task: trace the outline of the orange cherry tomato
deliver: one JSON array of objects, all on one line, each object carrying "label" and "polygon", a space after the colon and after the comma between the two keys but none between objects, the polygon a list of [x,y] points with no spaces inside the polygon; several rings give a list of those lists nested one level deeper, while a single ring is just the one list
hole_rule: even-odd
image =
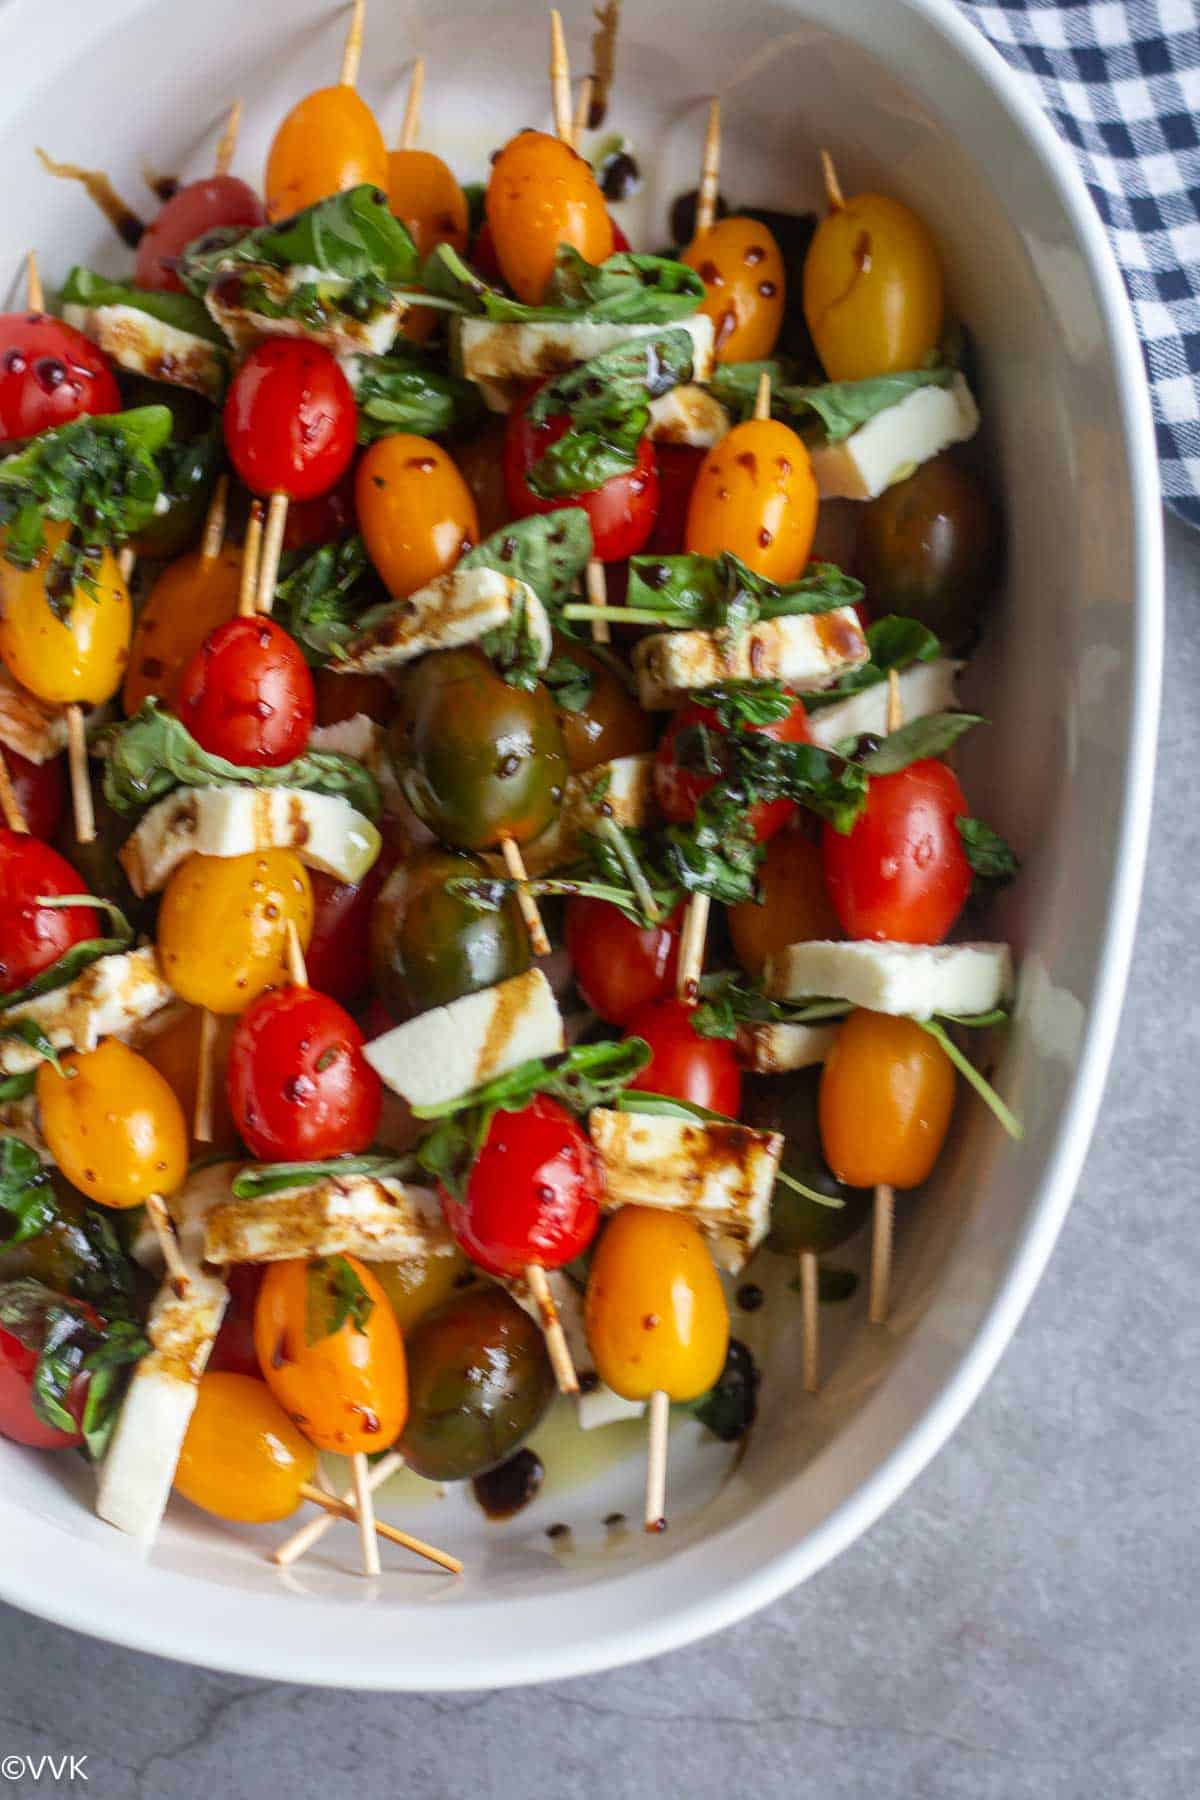
[{"label": "orange cherry tomato", "polygon": [[714,556],[729,549],[758,574],[782,584],[796,580],[807,562],[816,523],[818,496],[808,452],[798,436],[782,423],[772,420],[748,420],[736,426],[707,453],[695,479],[688,510],[684,547],[688,552]]},{"label": "orange cherry tomato", "polygon": [[493,164],[486,196],[486,213],[496,257],[507,284],[526,303],[539,304],[554,268],[558,245],[569,244],[590,263],[602,263],[613,253],[613,227],[604,197],[587,162],[559,139],[538,131],[523,131],[508,142]]},{"label": "orange cherry tomato", "polygon": [[819,1094],[819,1125],[824,1156],[832,1172],[847,1185],[864,1188],[884,1184],[903,1189],[917,1186],[927,1178],[937,1158],[949,1125],[955,1093],[955,1068],[939,1044],[913,1020],[858,1009],[843,1022],[823,1068]]},{"label": "orange cherry tomato", "polygon": [[295,1427],[263,1381],[243,1373],[209,1370],[200,1377],[195,1405],[180,1454],[173,1485],[184,1498],[217,1517],[238,1522],[269,1523],[289,1517],[301,1502],[300,1488],[315,1476],[317,1450]]},{"label": "orange cherry tomato", "polygon": [[769,840],[758,874],[762,902],[748,901],[730,907],[727,914],[735,955],[749,976],[756,981],[760,978],[768,958],[791,944],[811,939],[828,940],[843,935],[826,886],[822,848],[799,830],[784,830]]},{"label": "orange cherry tomato", "polygon": [[152,1194],[168,1195],[181,1186],[187,1174],[188,1130],[179,1102],[163,1075],[144,1058],[113,1037],[88,1053],[70,1051],[61,1058],[62,1075],[47,1062],[39,1066],[36,1089],[44,1136],[61,1171],[72,1184],[94,1201],[119,1209],[141,1204]]},{"label": "orange cherry tomato", "polygon": [[241,572],[241,552],[228,544],[212,559],[192,551],[164,567],[136,621],[122,693],[122,707],[129,717],[136,713],[146,698],[153,696],[170,705],[179,675],[213,630],[236,614]]},{"label": "orange cherry tomato", "polygon": [[555,639],[555,656],[576,662],[592,676],[591,692],[585,706],[575,711],[559,708],[559,719],[571,772],[583,773],[606,761],[651,750],[655,742],[655,725],[611,668],[573,640]]},{"label": "orange cherry tomato", "polygon": [[97,705],[108,699],[119,688],[128,659],[132,619],[129,592],[110,550],[103,551],[91,592],[78,584],[71,593],[65,619],[53,612],[44,587],[47,563],[69,528],[65,523],[50,522],[45,529],[46,545],[30,570],[19,570],[0,557],[0,658],[15,680],[48,705]]},{"label": "orange cherry tomato", "polygon": [[592,1258],[585,1300],[586,1335],[601,1380],[627,1399],[646,1399],[661,1389],[674,1401],[692,1400],[712,1387],[724,1366],[729,1336],[728,1310],[722,1286],[705,1241],[694,1221],[678,1213],[629,1205],[620,1208],[605,1227]]},{"label": "orange cherry tomato", "polygon": [[237,1014],[267,988],[286,979],[287,920],[294,921],[302,947],[307,948],[313,928],[313,896],[307,871],[294,851],[275,849],[226,858],[193,854],[169,877],[158,916],[158,952],[164,975],[181,998],[218,1014]]},{"label": "orange cherry tomato", "polygon": [[708,292],[700,310],[713,320],[716,361],[721,362],[753,361],[769,357],[780,333],[786,302],[786,273],[782,254],[771,232],[760,221],[729,215],[696,236],[681,258],[700,275]]},{"label": "orange cherry tomato", "polygon": [[386,1449],[402,1431],[408,1412],[407,1369],[400,1330],[385,1291],[367,1267],[352,1256],[335,1256],[310,1260],[298,1259],[271,1264],[263,1280],[255,1310],[255,1348],[265,1381],[292,1421],[317,1448],[346,1455]]},{"label": "orange cherry tomato", "polygon": [[293,107],[279,126],[269,150],[264,180],[268,219],[284,218],[333,194],[366,183],[386,191],[388,184],[388,153],[382,133],[371,110],[352,86],[341,84],[314,91]]},{"label": "orange cherry tomato", "polygon": [[875,193],[847,199],[820,223],[808,248],[803,275],[803,307],[809,330],[827,377],[832,381],[857,380],[920,367],[938,342],[944,317],[944,281],[937,246],[925,223],[903,202]]},{"label": "orange cherry tomato", "polygon": [[[390,210],[406,226],[423,260],[440,244],[447,243],[460,253],[466,251],[469,237],[468,206],[463,190],[445,161],[431,152],[418,149],[395,149],[389,153],[387,190]],[[439,317],[435,308],[415,307],[406,314],[400,327],[404,337],[421,343],[430,335]]]},{"label": "orange cherry tomato", "polygon": [[464,479],[446,451],[432,440],[407,433],[380,438],[362,457],[356,474],[356,511],[366,548],[391,595],[403,598],[453,568],[462,554],[480,540],[475,504]]}]

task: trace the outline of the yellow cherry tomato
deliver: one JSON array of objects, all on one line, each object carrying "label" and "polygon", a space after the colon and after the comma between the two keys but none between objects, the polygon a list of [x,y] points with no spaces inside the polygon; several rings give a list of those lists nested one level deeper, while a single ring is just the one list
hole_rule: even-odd
[{"label": "yellow cherry tomato", "polygon": [[589,164],[565,143],[543,132],[525,130],[509,141],[493,163],[486,196],[486,214],[503,277],[519,298],[531,304],[540,303],[553,270],[559,244],[569,244],[590,263],[601,263],[613,253],[613,229],[607,205]]},{"label": "yellow cherry tomato", "polygon": [[778,831],[768,842],[758,873],[762,902],[748,901],[730,907],[727,914],[735,955],[745,970],[755,981],[761,977],[767,958],[793,943],[813,939],[827,940],[843,936],[826,887],[821,847],[799,830]]},{"label": "yellow cherry tomato", "polygon": [[165,977],[181,998],[219,1014],[239,1013],[268,987],[286,980],[287,922],[293,921],[304,949],[312,936],[313,898],[308,873],[294,851],[274,849],[233,857],[191,856],[169,877],[158,916],[158,953]]},{"label": "yellow cherry tomato", "polygon": [[[395,149],[388,154],[388,197],[390,210],[406,226],[423,260],[439,245],[445,242],[461,253],[466,250],[469,236],[468,205],[460,184],[443,160],[431,152],[417,149]],[[400,326],[403,337],[421,343],[431,334],[440,314],[431,307],[414,307],[407,312]]]},{"label": "yellow cherry tomato", "polygon": [[265,180],[266,209],[270,220],[282,219],[333,194],[365,183],[386,191],[388,184],[388,153],[382,133],[372,111],[352,86],[340,84],[310,93],[287,114],[277,130],[268,153]]},{"label": "yellow cherry tomato", "polygon": [[756,220],[730,215],[698,234],[681,258],[701,276],[708,294],[700,310],[713,320],[715,355],[718,362],[752,361],[769,357],[778,338],[786,306],[786,273],[782,254],[772,233]]},{"label": "yellow cherry tomato", "polygon": [[72,1184],[91,1199],[116,1209],[142,1204],[150,1194],[168,1195],[182,1185],[187,1173],[189,1131],[177,1097],[163,1076],[146,1059],[111,1037],[89,1053],[69,1052],[61,1056],[62,1075],[46,1062],[39,1068],[36,1090],[44,1137],[60,1170]]},{"label": "yellow cherry tomato", "polygon": [[195,1405],[176,1467],[173,1488],[194,1504],[223,1519],[248,1523],[269,1523],[289,1517],[301,1502],[300,1488],[316,1474],[317,1452],[311,1443],[297,1430],[263,1381],[244,1374],[211,1370],[200,1377]]},{"label": "yellow cherry tomato", "polygon": [[118,689],[128,661],[132,616],[128,590],[110,550],[103,551],[91,593],[77,585],[72,592],[65,618],[60,619],[51,608],[45,589],[45,571],[51,555],[68,530],[67,524],[51,523],[45,529],[46,545],[31,570],[20,571],[0,557],[0,658],[12,676],[38,698],[50,705],[99,705]]},{"label": "yellow cherry tomato", "polygon": [[[140,1052],[168,1083],[176,1097],[186,1120],[194,1119],[201,1057],[201,1039],[204,1015],[199,1008],[189,1007],[147,1039]],[[216,1032],[211,1044],[212,1091],[211,1096],[211,1136],[208,1143],[212,1151],[236,1151],[239,1146],[239,1139],[228,1102],[226,1072],[235,1019],[226,1017],[216,1020]]]},{"label": "yellow cherry tomato", "polygon": [[723,549],[733,552],[754,571],[777,583],[790,583],[804,571],[816,525],[818,493],[807,449],[796,434],[776,420],[749,420],[739,424],[707,452],[694,480],[685,529],[685,550],[714,557]]},{"label": "yellow cherry tomato", "polygon": [[367,1263],[368,1268],[388,1300],[402,1333],[410,1330],[422,1316],[447,1299],[458,1289],[463,1277],[469,1273],[470,1265],[464,1254],[455,1247],[453,1254],[411,1258],[403,1262]]},{"label": "yellow cherry tomato", "polygon": [[255,1307],[254,1342],[264,1379],[292,1421],[318,1448],[346,1455],[385,1449],[398,1437],[408,1417],[407,1367],[400,1330],[382,1287],[365,1265],[349,1255],[314,1259],[297,1259],[269,1265]]},{"label": "yellow cherry tomato", "polygon": [[178,558],[162,570],[137,618],[122,693],[122,705],[127,716],[136,713],[146,698],[154,696],[169,705],[180,673],[211,631],[236,614],[241,574],[241,552],[226,544],[213,559],[194,552]]},{"label": "yellow cherry tomato", "polygon": [[823,1068],[819,1094],[819,1121],[824,1157],[837,1178],[855,1188],[885,1184],[898,1188],[916,1187],[927,1178],[938,1156],[949,1125],[955,1093],[955,1070],[943,1049],[914,1020],[859,1009],[843,1022]]},{"label": "yellow cherry tomato", "polygon": [[445,450],[430,439],[408,434],[397,434],[380,439],[369,448],[358,463],[355,492],[357,519],[369,554],[391,595],[402,598],[453,568],[462,553],[480,540],[474,500],[461,473]]},{"label": "yellow cherry tomato", "polygon": [[617,1211],[604,1230],[590,1265],[585,1307],[586,1335],[601,1379],[626,1399],[644,1399],[661,1389],[677,1402],[695,1398],[713,1386],[724,1366],[729,1336],[728,1309],[721,1283],[702,1235],[693,1220],[674,1212],[626,1205]]},{"label": "yellow cherry tomato", "polygon": [[848,199],[819,224],[806,255],[803,278],[803,308],[809,331],[827,377],[832,381],[857,380],[919,367],[938,343],[944,316],[944,281],[937,246],[925,223],[904,203],[875,193]]}]

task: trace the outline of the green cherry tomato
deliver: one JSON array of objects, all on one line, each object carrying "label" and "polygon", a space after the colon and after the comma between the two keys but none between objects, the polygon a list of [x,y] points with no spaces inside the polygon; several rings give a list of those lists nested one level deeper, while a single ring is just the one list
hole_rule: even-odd
[{"label": "green cherry tomato", "polygon": [[465,898],[446,889],[453,878],[487,879],[487,868],[477,856],[433,847],[419,851],[392,871],[373,904],[370,932],[371,960],[375,984],[386,1006],[400,1018],[417,1014],[522,973],[531,963],[529,943],[515,899],[511,895],[497,911],[480,911]]},{"label": "green cherry tomato", "polygon": [[446,844],[475,851],[494,847],[506,836],[523,845],[540,834],[559,812],[567,764],[557,710],[548,690],[540,683],[531,693],[505,682],[479,650],[467,648],[433,653],[411,667],[400,684],[400,712],[393,731],[393,753],[404,794],[417,816]]},{"label": "green cherry tomato", "polygon": [[462,1292],[420,1319],[406,1339],[410,1406],[408,1420],[398,1447],[410,1468],[425,1478],[443,1482],[469,1479],[506,1460],[535,1428],[553,1399],[555,1383],[541,1333],[536,1323],[498,1286],[479,1286]]},{"label": "green cherry tomato", "polygon": [[980,479],[951,456],[943,454],[925,463],[916,472],[861,508],[861,574],[865,582],[873,617],[894,613],[919,619],[953,649],[971,643],[982,603],[995,583],[998,539],[994,510]]},{"label": "green cherry tomato", "polygon": [[746,1121],[761,1129],[784,1130],[786,1137],[782,1171],[815,1191],[842,1202],[841,1207],[825,1206],[778,1182],[771,1202],[771,1227],[767,1242],[770,1249],[794,1256],[805,1250],[819,1255],[836,1248],[855,1235],[867,1219],[873,1200],[873,1190],[852,1188],[836,1180],[825,1163],[821,1151],[818,1118],[818,1099],[821,1070],[807,1069],[786,1084],[786,1098],[776,1076],[747,1084]]}]

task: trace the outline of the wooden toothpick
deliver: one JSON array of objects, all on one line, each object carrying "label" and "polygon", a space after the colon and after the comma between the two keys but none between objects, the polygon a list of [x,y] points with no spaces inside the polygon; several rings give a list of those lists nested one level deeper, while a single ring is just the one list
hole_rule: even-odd
[{"label": "wooden toothpick", "polygon": [[771,378],[770,373],[764,371],[760,376],[757,384],[755,404],[753,416],[756,421],[770,420],[771,416]]},{"label": "wooden toothpick", "polygon": [[594,87],[593,76],[587,75],[582,80],[573,123],[573,145],[577,145],[583,134],[587,129],[591,109]]},{"label": "wooden toothpick", "polygon": [[238,607],[238,616],[253,616],[256,610],[256,595],[263,529],[263,506],[256,499],[251,506],[243,547]]},{"label": "wooden toothpick", "polygon": [[[604,564],[594,556],[588,562],[586,574],[586,587],[588,603],[593,606],[603,608],[607,605],[606,580]],[[611,628],[607,619],[592,619],[591,624],[593,641],[599,644],[609,644],[611,640]]]},{"label": "wooden toothpick", "polygon": [[424,84],[425,64],[423,57],[418,56],[414,62],[398,149],[409,150],[415,148],[419,131]]},{"label": "wooden toothpick", "polygon": [[293,985],[300,987],[308,987],[307,971],[304,955],[295,921],[290,918],[286,922],[286,956],[289,979]]},{"label": "wooden toothpick", "polygon": [[191,1277],[180,1251],[174,1227],[162,1196],[153,1192],[145,1199],[145,1211],[159,1244],[168,1276],[177,1295],[182,1297],[191,1287]]},{"label": "wooden toothpick", "polygon": [[[288,1567],[309,1551],[329,1530],[337,1518],[337,1514],[320,1512],[271,1553],[271,1560],[281,1567]],[[373,1493],[404,1466],[404,1458],[398,1451],[392,1450],[370,1467],[369,1485]],[[336,1498],[341,1506],[351,1508],[355,1501],[355,1491],[353,1486]]]},{"label": "wooden toothpick", "polygon": [[271,495],[267,512],[257,587],[256,611],[269,615],[272,611],[289,506],[288,496],[280,491]]},{"label": "wooden toothpick", "polygon": [[26,265],[27,308],[32,312],[40,312],[44,310],[44,291],[35,251],[31,249],[27,252]]},{"label": "wooden toothpick", "polygon": [[551,36],[550,74],[555,130],[557,137],[569,147],[574,147],[573,124],[570,85],[570,72],[563,31],[561,15],[556,8],[550,12]]},{"label": "wooden toothpick", "polygon": [[229,487],[229,476],[223,473],[215,486],[206,516],[201,543],[201,561],[208,564],[219,557],[224,541],[227,521],[227,507]]},{"label": "wooden toothpick", "polygon": [[711,228],[716,219],[719,184],[721,124],[719,97],[714,96],[710,103],[706,132],[702,154],[701,171],[697,195],[695,233],[697,237]]},{"label": "wooden toothpick", "polygon": [[[606,0],[606,3],[595,6],[593,12],[598,25],[592,39],[593,89],[589,114],[594,113],[594,126],[599,127],[603,122],[615,73],[615,52],[620,20],[620,0]],[[590,115],[586,122],[591,125],[593,121]]]},{"label": "wooden toothpick", "polygon": [[365,11],[365,0],[354,0],[353,10],[345,42],[338,84],[352,87],[356,86],[362,55]]},{"label": "wooden toothpick", "polygon": [[548,956],[551,948],[535,898],[528,888],[528,876],[519,847],[510,836],[500,838],[500,849],[509,875],[517,885],[515,889],[516,897],[535,957]]},{"label": "wooden toothpick", "polygon": [[874,1324],[886,1323],[889,1309],[894,1213],[894,1190],[890,1184],[878,1184],[874,1191],[874,1201],[869,1300],[869,1321]]},{"label": "wooden toothpick", "polygon": [[[459,1559],[384,1522],[373,1519],[373,1535],[397,1544],[455,1574],[461,1573],[463,1566]],[[312,1484],[304,1483],[299,1490],[301,1498],[317,1506],[333,1518],[358,1523],[359,1516],[353,1504],[345,1503]],[[366,1465],[365,1455],[361,1460]]]},{"label": "wooden toothpick", "polygon": [[78,703],[73,703],[64,708],[67,731],[68,763],[76,838],[80,844],[89,844],[95,841],[96,834],[93,799],[90,780],[83,709]]},{"label": "wooden toothpick", "polygon": [[842,209],[845,203],[843,194],[832,157],[828,150],[822,148],[820,152],[820,161],[827,205],[831,212]]},{"label": "wooden toothpick", "polygon": [[242,113],[242,103],[239,97],[233,102],[223,131],[217,147],[215,159],[215,173],[219,176],[227,174],[232,164],[239,138]]},{"label": "wooden toothpick", "polygon": [[538,1264],[530,1264],[524,1269],[525,1277],[531,1296],[536,1304],[547,1350],[560,1392],[566,1395],[576,1395],[579,1391],[579,1382],[559,1314],[549,1287],[544,1268]]},{"label": "wooden toothpick", "polygon": [[809,1393],[818,1392],[820,1382],[819,1268],[815,1252],[804,1250],[799,1254],[802,1313],[802,1375],[804,1390]]},{"label": "wooden toothpick", "polygon": [[644,1527],[647,1532],[660,1532],[666,1529],[666,1484],[669,1426],[669,1398],[665,1390],[655,1390],[649,1399],[649,1431],[645,1496]]},{"label": "wooden toothpick", "polygon": [[201,1009],[198,1051],[197,1080],[193,1125],[193,1136],[197,1142],[211,1142],[213,1137],[213,1115],[214,1065],[218,1024],[217,1016],[207,1009]]},{"label": "wooden toothpick", "polygon": [[686,1003],[693,1003],[698,998],[711,904],[709,894],[695,892],[688,903],[681,928],[677,973],[676,996]]},{"label": "wooden toothpick", "polygon": [[18,799],[2,745],[0,747],[0,807],[6,827],[15,833],[28,834],[29,828]]}]

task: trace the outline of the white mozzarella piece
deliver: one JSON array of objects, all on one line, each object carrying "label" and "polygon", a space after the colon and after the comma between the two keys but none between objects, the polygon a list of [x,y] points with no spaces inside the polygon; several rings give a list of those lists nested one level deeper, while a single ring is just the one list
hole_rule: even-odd
[{"label": "white mozzarella piece", "polygon": [[347,643],[344,654],[329,665],[333,673],[377,673],[398,667],[428,653],[478,642],[486,633],[508,626],[516,610],[523,607],[526,630],[538,646],[538,668],[545,668],[551,653],[551,629],[544,607],[532,589],[522,581],[483,567],[452,570],[409,596],[374,610],[371,623]]},{"label": "white mozzarella piece", "polygon": [[486,404],[493,411],[508,412],[528,380],[554,375],[633,339],[658,336],[668,329],[686,329],[693,344],[693,382],[704,383],[711,377],[713,362],[713,329],[711,319],[699,312],[690,318],[659,324],[624,324],[584,319],[536,323],[498,322],[476,318],[459,318],[452,322],[452,344],[461,373],[479,385]]},{"label": "white mozzarella piece", "polygon": [[204,1254],[212,1262],[270,1262],[300,1257],[355,1255],[369,1260],[398,1262],[452,1254],[454,1246],[434,1191],[395,1180],[352,1175],[327,1177],[309,1185],[245,1200],[227,1198],[209,1214]]},{"label": "white mozzarella piece", "polygon": [[771,1196],[784,1144],[782,1135],[733,1124],[715,1124],[594,1107],[587,1124],[604,1169],[604,1209],[610,1212],[627,1203],[679,1212],[693,1219],[706,1236],[718,1265],[733,1273],[739,1272],[769,1229]]},{"label": "white mozzarella piece", "polygon": [[[811,741],[825,748],[833,748],[839,741],[869,733],[881,736],[887,735],[888,683],[883,681],[843,700],[811,712],[808,721]],[[955,709],[958,704],[954,681],[963,664],[946,658],[939,658],[930,662],[913,664],[898,675],[901,717],[907,721]]]},{"label": "white mozzarella piece", "polygon": [[[104,1037],[121,1035],[174,999],[172,991],[160,972],[153,946],[103,956],[63,987],[12,1008],[5,1016],[5,1025],[28,1019],[40,1028],[57,1050],[92,1051]],[[37,1068],[42,1060],[34,1049],[17,1039],[0,1037],[0,1074],[11,1075]]]},{"label": "white mozzarella piece", "polygon": [[[564,1270],[553,1270],[546,1273],[546,1281],[557,1310],[572,1361],[581,1384],[576,1400],[577,1419],[581,1429],[587,1430],[642,1417],[645,1411],[645,1401],[624,1399],[596,1376],[594,1359],[587,1340],[584,1315],[584,1296]],[[503,1283],[524,1310],[541,1326],[540,1309],[523,1279],[513,1279]]]},{"label": "white mozzarella piece", "polygon": [[365,1045],[364,1054],[386,1084],[414,1106],[430,1106],[449,1101],[529,1060],[559,1054],[564,1048],[563,1021],[557,1002],[543,973],[535,968],[493,986],[434,1009],[400,1025]]},{"label": "white mozzarella piece", "polygon": [[232,857],[269,849],[293,849],[305,864],[345,882],[359,882],[375,862],[382,841],[375,825],[340,796],[286,788],[254,788],[231,786],[179,788],[150,808],[118,854],[136,894],[140,896],[161,890],[177,867],[192,854]]},{"label": "white mozzarella piece", "polygon": [[[330,308],[326,324],[317,328],[290,317],[271,317],[221,299],[219,276],[209,286],[203,298],[210,315],[238,352],[245,352],[264,337],[277,335],[307,338],[324,345],[336,354],[349,356],[357,352],[379,355],[390,349],[409,304],[404,295],[392,294],[387,304],[373,308],[364,321]],[[317,269],[296,265],[282,271],[257,263],[233,271],[262,282],[272,299],[283,306],[296,290],[307,283],[317,283],[331,299],[352,285],[349,281],[336,279]]]},{"label": "white mozzarella piece", "polygon": [[721,402],[705,389],[692,382],[676,387],[650,401],[649,435],[652,441],[703,449],[708,449],[726,435],[731,425],[730,415]]},{"label": "white mozzarella piece", "polygon": [[853,1006],[924,1021],[936,1014],[971,1016],[986,1013],[1007,1002],[1012,992],[1012,958],[1007,944],[975,943],[928,946],[903,943],[812,941],[791,945],[767,960],[763,986],[769,997],[784,999],[826,998],[847,1000]]},{"label": "white mozzarella piece", "polygon": [[63,318],[83,333],[124,370],[193,390],[216,402],[223,393],[228,372],[228,358],[222,348],[193,333],[170,325],[132,306],[114,304],[91,307],[70,303],[63,307]]},{"label": "white mozzarella piece", "polygon": [[979,413],[964,377],[956,375],[950,387],[919,387],[895,405],[879,413],[839,443],[810,445],[812,466],[821,498],[872,499],[947,447],[973,437],[979,426]]},{"label": "white mozzarella piece", "polygon": [[837,1023],[808,1025],[800,1023],[768,1022],[740,1027],[737,1039],[738,1050],[751,1069],[762,1074],[791,1072],[823,1063],[837,1035]]},{"label": "white mozzarella piece", "polygon": [[675,708],[682,695],[733,680],[779,680],[795,688],[821,688],[870,658],[863,628],[853,607],[842,607],[823,614],[803,614],[763,620],[734,635],[723,629],[669,631],[645,637],[634,647],[633,660],[641,705],[648,710]]},{"label": "white mozzarella piece", "polygon": [[154,1537],[165,1509],[180,1452],[196,1402],[198,1383],[206,1365],[229,1298],[224,1276],[204,1266],[204,1238],[211,1191],[185,1190],[171,1202],[180,1253],[191,1283],[182,1295],[166,1280],[152,1305],[145,1330],[152,1348],[134,1369],[113,1435],[98,1474],[96,1509],[102,1519],[144,1542]]},{"label": "white mozzarella piece", "polygon": [[407,811],[388,749],[386,730],[366,714],[358,713],[346,719],[324,726],[315,726],[310,734],[309,745],[310,750],[340,753],[360,762],[374,778],[379,787],[384,809],[390,815],[395,816]]}]

